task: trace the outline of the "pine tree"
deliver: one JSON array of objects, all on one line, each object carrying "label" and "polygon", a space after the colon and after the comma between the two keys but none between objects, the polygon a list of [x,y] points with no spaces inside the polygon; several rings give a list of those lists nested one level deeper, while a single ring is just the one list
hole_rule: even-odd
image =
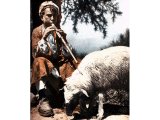
[{"label": "pine tree", "polygon": [[70,17],[73,22],[73,31],[77,33],[78,31],[77,26],[78,22],[83,23],[89,24],[89,23],[93,25],[95,31],[99,31],[103,33],[103,37],[105,38],[107,34],[107,25],[108,21],[107,18],[107,14],[110,14],[112,17],[112,21],[114,22],[117,16],[117,15],[121,15],[122,13],[123,12],[119,11],[119,6],[118,2],[115,1],[117,0],[63,0],[62,9],[63,7],[63,12],[65,16],[65,20],[63,22],[64,25],[66,21]]},{"label": "pine tree", "polygon": [[[79,22],[82,23],[91,24],[94,26],[94,30],[97,31],[99,31],[103,33],[103,37],[105,38],[107,34],[107,25],[108,21],[107,18],[107,14],[110,14],[112,17],[113,23],[118,15],[121,15],[122,13],[119,9],[119,3],[115,0],[52,0],[53,2],[59,6],[59,9],[60,13],[58,17],[58,21],[56,25],[59,29],[60,27],[60,25],[62,16],[62,12],[64,13],[65,17],[64,21],[61,22],[64,24],[65,24],[67,19],[70,18],[73,22],[73,31],[77,33],[78,31],[77,26]],[[38,15],[38,13],[39,5],[46,0],[37,0],[39,1],[33,0],[31,0],[31,30],[37,26],[38,26],[41,21]],[[47,1],[51,1],[49,0],[47,0]]]}]

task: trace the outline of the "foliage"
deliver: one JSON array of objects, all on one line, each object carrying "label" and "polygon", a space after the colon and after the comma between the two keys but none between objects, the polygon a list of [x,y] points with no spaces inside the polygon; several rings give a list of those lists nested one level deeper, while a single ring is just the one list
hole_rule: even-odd
[{"label": "foliage", "polygon": [[129,30],[128,28],[124,34],[120,34],[117,40],[116,41],[114,40],[111,42],[109,46],[128,46],[129,48]]},{"label": "foliage", "polygon": [[77,28],[78,22],[82,23],[86,23],[86,24],[90,23],[94,26],[94,30],[97,31],[99,31],[103,33],[103,37],[105,38],[107,34],[107,14],[110,14],[112,17],[112,21],[114,22],[117,16],[117,15],[121,15],[122,13],[123,12],[119,11],[119,6],[118,2],[115,1],[117,0],[63,0],[63,7],[62,5],[64,16],[65,14],[65,20],[64,18],[63,24],[65,24],[66,20],[70,17],[73,22],[73,31],[77,33],[78,33],[78,29]]}]

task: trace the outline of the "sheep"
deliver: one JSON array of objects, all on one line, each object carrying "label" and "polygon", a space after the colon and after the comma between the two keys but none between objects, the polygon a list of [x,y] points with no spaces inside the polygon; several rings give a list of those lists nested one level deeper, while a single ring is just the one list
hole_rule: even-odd
[{"label": "sheep", "polygon": [[67,115],[72,115],[72,113],[75,108],[79,103],[82,111],[80,112],[88,112],[83,108],[87,108],[86,105],[89,104],[89,108],[87,110],[92,110],[98,95],[99,103],[99,113],[97,114],[98,118],[98,119],[102,119],[104,111],[102,110],[103,108],[103,104],[104,100],[103,94],[106,94],[106,92],[112,89],[113,89],[117,90],[122,89],[128,92],[129,90],[129,47],[121,46],[117,46],[115,47],[111,47],[100,51],[96,51],[89,54],[82,60],[78,67],[72,74],[70,77],[68,77],[64,87],[64,94],[66,106],[66,111]]}]

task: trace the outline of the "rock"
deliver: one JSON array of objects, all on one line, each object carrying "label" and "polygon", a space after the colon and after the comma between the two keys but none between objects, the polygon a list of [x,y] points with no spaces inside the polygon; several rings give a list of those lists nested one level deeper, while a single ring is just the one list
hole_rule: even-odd
[{"label": "rock", "polygon": [[49,103],[49,101],[45,99],[42,99],[39,103],[38,107],[38,111],[40,115],[46,117],[50,117],[54,115],[53,110],[50,106]]},{"label": "rock", "polygon": [[107,117],[103,120],[129,120],[129,115],[112,115]]}]

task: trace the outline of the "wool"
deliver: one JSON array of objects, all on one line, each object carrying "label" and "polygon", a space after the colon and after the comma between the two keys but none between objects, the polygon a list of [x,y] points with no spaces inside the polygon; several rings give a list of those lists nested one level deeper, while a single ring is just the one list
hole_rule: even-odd
[{"label": "wool", "polygon": [[77,96],[77,94],[81,95],[81,93],[85,94],[85,95],[90,97],[90,100],[94,100],[95,97],[100,93],[105,94],[107,90],[114,89],[123,89],[127,91],[129,91],[129,48],[127,47],[122,46],[119,46],[115,47],[111,47],[103,50],[97,51],[94,52],[87,55],[81,62],[78,67],[67,80],[65,84],[65,93],[64,91],[65,96],[65,100],[70,104],[74,104],[75,103],[71,103],[72,99],[81,99],[82,97],[80,96],[76,98],[75,95]]}]

